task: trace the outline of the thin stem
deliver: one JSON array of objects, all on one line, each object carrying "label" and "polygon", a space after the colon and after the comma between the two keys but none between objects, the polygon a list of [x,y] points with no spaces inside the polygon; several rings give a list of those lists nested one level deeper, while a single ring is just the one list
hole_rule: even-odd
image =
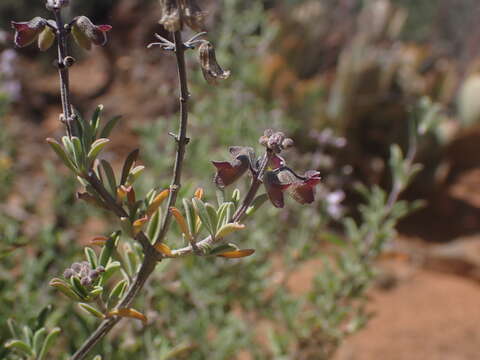
[{"label": "thin stem", "polygon": [[[188,110],[187,103],[189,95],[188,92],[186,70],[184,52],[185,49],[182,40],[180,32],[175,32],[174,35],[176,56],[180,88],[180,119],[179,134],[176,138],[177,144],[177,149],[172,181],[170,188],[170,193],[168,203],[168,208],[174,205],[181,185],[181,175],[186,146],[188,143],[187,133],[188,117]],[[155,268],[157,263],[161,258],[144,233],[140,232],[135,238],[142,244],[145,256],[139,271],[136,276],[134,281],[117,307],[120,308],[125,308],[130,306],[145,284],[147,280]],[[103,321],[98,327],[82,345],[73,356],[71,360],[83,360],[91,350],[121,319],[120,317],[113,317]],[[111,210],[119,217],[127,217],[128,215],[124,209],[118,205],[92,171],[89,175],[87,180],[94,188],[108,205]],[[159,236],[156,240],[155,244],[160,243],[164,238],[171,222],[171,214],[167,211]]]},{"label": "thin stem", "polygon": [[[189,141],[187,137],[188,117],[188,100],[190,96],[188,89],[185,59],[184,53],[185,49],[182,39],[181,32],[178,31],[173,33],[175,48],[175,52],[177,63],[180,92],[180,116],[179,133],[176,137],[177,149],[172,181],[170,187],[170,191],[167,209],[174,206],[181,186],[181,179],[182,169],[186,147]],[[155,245],[161,243],[165,237],[170,225],[172,218],[171,212],[167,212],[164,219],[159,235],[155,241]]]},{"label": "thin stem", "polygon": [[73,118],[71,108],[69,84],[69,64],[66,64],[65,60],[68,55],[67,52],[67,43],[66,39],[68,35],[68,32],[65,28],[60,9],[54,9],[53,13],[54,13],[57,29],[58,60],[58,69],[60,81],[60,86],[63,116],[63,120],[66,126],[67,134],[70,137],[74,135]]}]

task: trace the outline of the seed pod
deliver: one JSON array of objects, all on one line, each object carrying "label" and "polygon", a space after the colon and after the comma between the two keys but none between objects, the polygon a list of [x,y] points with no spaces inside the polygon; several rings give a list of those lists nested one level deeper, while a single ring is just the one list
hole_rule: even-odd
[{"label": "seed pod", "polygon": [[212,44],[208,41],[204,41],[199,47],[199,58],[201,67],[204,77],[209,84],[214,85],[218,85],[218,80],[222,80],[227,79],[230,75],[230,71],[223,70],[217,62],[214,48]]},{"label": "seed pod", "polygon": [[177,0],[160,0],[161,10],[162,16],[158,23],[164,26],[167,31],[173,32],[182,30],[182,22],[180,10]]}]

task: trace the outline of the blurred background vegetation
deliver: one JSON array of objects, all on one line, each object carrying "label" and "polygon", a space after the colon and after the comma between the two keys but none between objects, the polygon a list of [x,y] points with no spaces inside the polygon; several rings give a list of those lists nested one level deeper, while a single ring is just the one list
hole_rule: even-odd
[{"label": "blurred background vegetation", "polygon": [[[407,199],[426,198],[426,206],[401,223],[400,230],[404,236],[421,238],[425,243],[441,243],[479,232],[479,200],[473,195],[479,186],[478,156],[480,108],[477,96],[480,85],[478,54],[480,28],[477,23],[480,7],[475,0],[440,0],[433,2],[406,0],[221,0],[200,1],[208,14],[209,39],[216,45],[219,62],[233,73],[227,84],[215,89],[205,85],[192,54],[188,64],[193,102],[183,195],[191,194],[197,186],[205,187],[209,200],[215,199],[210,160],[226,158],[229,145],[254,145],[265,128],[281,129],[293,137],[298,147],[287,155],[292,168],[320,169],[323,180],[315,207],[302,207],[292,202],[282,211],[265,206],[248,225],[250,229],[235,240],[257,250],[254,256],[238,261],[194,257],[161,263],[135,307],[145,310],[150,321],[147,327],[125,320],[96,350],[108,359],[131,359],[134,355],[146,359],[330,359],[347,335],[361,328],[367,319],[364,288],[358,296],[338,288],[346,303],[326,296],[325,288],[335,286],[327,258],[346,245],[340,222],[345,213],[360,218],[357,208],[360,198],[353,190],[357,182],[391,188],[388,166],[389,148],[395,142],[406,148],[411,110],[423,98],[430,97],[436,124],[434,133],[423,139],[418,157],[425,167],[407,193]],[[14,51],[9,23],[47,15],[41,1],[2,0],[0,12],[0,344],[11,337],[6,321],[9,317],[34,328],[40,311],[50,303],[54,306],[46,327],[60,326],[63,330],[53,356],[67,359],[65,354],[77,348],[96,323],[84,317],[80,311],[49,288],[48,282],[81,256],[83,246],[94,236],[112,231],[113,220],[75,200],[76,183],[48,151],[44,138],[63,133],[57,117],[60,111],[53,51],[40,54],[33,47]],[[157,1],[124,0],[72,1],[71,15],[85,14],[95,22],[113,25],[109,46],[86,53],[72,49],[79,62],[72,70],[73,102],[83,114],[91,114],[97,103],[103,103],[107,114],[124,116],[106,156],[117,165],[130,149],[138,147],[149,174],[141,185],[144,192],[153,186],[168,187],[174,145],[167,133],[175,127],[177,106],[175,64],[170,56],[144,48],[156,32],[165,33],[157,23],[160,16]],[[361,286],[370,287],[372,275],[352,268]],[[17,358],[2,346],[0,357]]]}]

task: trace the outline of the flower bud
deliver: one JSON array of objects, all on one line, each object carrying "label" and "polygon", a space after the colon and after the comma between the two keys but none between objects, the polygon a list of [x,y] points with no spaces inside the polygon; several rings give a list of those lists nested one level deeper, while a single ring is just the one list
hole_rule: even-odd
[{"label": "flower bud", "polygon": [[168,31],[173,32],[182,30],[182,26],[181,15],[177,0],[160,0],[161,10],[162,16],[159,22]]},{"label": "flower bud", "polygon": [[42,32],[40,34],[38,38],[38,46],[41,51],[45,51],[49,49],[53,44],[56,36],[52,29],[50,27],[46,26]]},{"label": "flower bud", "polygon": [[85,16],[79,16],[74,19],[71,30],[73,36],[76,43],[81,47],[90,51],[92,43],[99,46],[104,46],[107,42],[107,32],[112,29],[110,25],[100,25],[96,26]]},{"label": "flower bud", "polygon": [[209,84],[214,85],[218,84],[218,80],[222,80],[227,79],[230,75],[230,71],[223,70],[217,62],[214,48],[212,44],[208,41],[204,41],[199,47],[199,56],[201,68],[203,73],[204,77]]},{"label": "flower bud", "polygon": [[69,5],[70,1],[68,0],[47,0],[46,4],[46,8],[51,11],[55,9],[59,9],[63,7],[67,7]]}]

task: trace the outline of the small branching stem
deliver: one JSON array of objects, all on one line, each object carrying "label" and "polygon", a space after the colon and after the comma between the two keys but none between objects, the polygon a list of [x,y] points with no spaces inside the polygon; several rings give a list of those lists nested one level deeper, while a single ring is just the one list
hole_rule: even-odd
[{"label": "small branching stem", "polygon": [[[175,52],[177,64],[180,93],[180,116],[179,133],[175,138],[177,145],[176,157],[173,172],[173,177],[170,187],[170,191],[167,208],[168,209],[175,205],[176,201],[181,185],[181,177],[184,158],[186,147],[189,141],[187,137],[188,117],[188,102],[190,95],[188,89],[186,69],[185,58],[185,47],[182,40],[182,36],[180,31],[178,31],[173,33],[175,48]],[[164,219],[160,232],[157,239],[155,239],[155,244],[161,243],[164,239],[168,231],[172,218],[171,212],[167,212]]]},{"label": "small branching stem", "polygon": [[65,26],[62,18],[60,9],[54,9],[53,11],[55,18],[57,29],[58,58],[57,63],[60,81],[61,102],[62,102],[63,120],[65,123],[67,134],[70,137],[74,136],[73,117],[70,98],[69,79],[69,64],[66,64],[65,60],[68,55],[67,43],[66,39],[68,35],[68,32]]},{"label": "small branching stem", "polygon": [[[174,166],[173,174],[168,203],[168,208],[174,206],[181,184],[181,177],[183,162],[186,146],[188,143],[187,133],[188,117],[188,109],[187,104],[189,96],[188,92],[185,59],[184,53],[185,49],[182,42],[181,33],[178,31],[174,33],[175,49],[180,87],[180,120],[179,133],[176,139],[177,145],[176,158]],[[145,284],[147,280],[154,270],[157,263],[161,258],[144,233],[140,232],[136,237],[143,247],[144,253],[144,259],[134,281],[117,307],[122,308],[130,307],[136,297]],[[113,317],[104,320],[82,345],[73,356],[71,360],[83,360],[91,350],[121,319],[120,317]],[[92,171],[88,176],[88,181],[100,195],[114,213],[120,217],[125,217],[128,215],[122,207],[117,204]],[[162,242],[169,228],[171,221],[171,215],[167,211],[161,230],[159,237],[155,240],[155,245]],[[62,95],[62,104],[65,98]]]}]

